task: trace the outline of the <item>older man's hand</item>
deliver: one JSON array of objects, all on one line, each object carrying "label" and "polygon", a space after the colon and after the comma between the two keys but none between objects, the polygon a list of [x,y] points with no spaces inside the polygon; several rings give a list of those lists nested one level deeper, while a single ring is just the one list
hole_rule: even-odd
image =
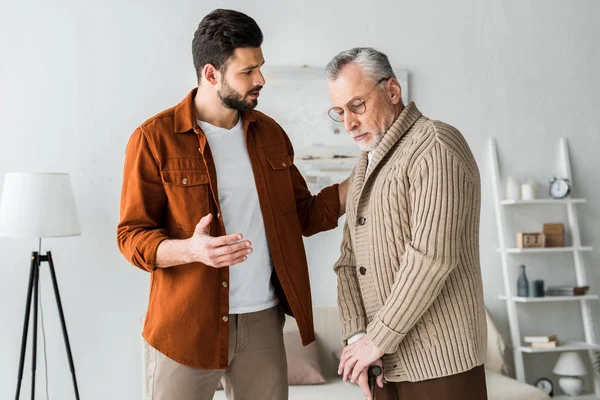
[{"label": "older man's hand", "polygon": [[[368,376],[368,367],[366,367],[360,374],[357,380],[358,385],[362,390],[366,400],[373,400],[373,394],[369,385]],[[376,385],[383,389],[383,373],[376,378]],[[383,370],[383,364],[381,359],[376,361],[371,365],[379,365]]]},{"label": "older man's hand", "polygon": [[382,357],[385,354],[381,351],[365,336],[350,345],[346,346],[343,351],[340,359],[340,363],[338,369],[338,374],[343,374],[343,380],[346,381],[350,377],[351,382],[356,382],[358,379],[360,374],[369,366]]}]

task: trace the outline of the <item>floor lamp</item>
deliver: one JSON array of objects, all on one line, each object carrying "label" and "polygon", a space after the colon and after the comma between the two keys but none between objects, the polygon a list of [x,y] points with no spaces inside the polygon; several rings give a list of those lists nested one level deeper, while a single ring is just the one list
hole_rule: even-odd
[{"label": "floor lamp", "polygon": [[39,280],[39,269],[45,261],[49,267],[72,377],[76,399],[79,399],[79,395],[71,350],[51,252],[41,254],[41,239],[80,235],[80,229],[69,174],[31,173],[8,173],[5,177],[4,186],[0,203],[0,237],[31,238],[39,238],[39,250],[32,252],[21,345],[17,385],[15,399],[19,399],[22,380],[30,319],[30,312],[33,307],[33,334],[31,399],[35,398],[36,365],[37,359],[37,335]]}]

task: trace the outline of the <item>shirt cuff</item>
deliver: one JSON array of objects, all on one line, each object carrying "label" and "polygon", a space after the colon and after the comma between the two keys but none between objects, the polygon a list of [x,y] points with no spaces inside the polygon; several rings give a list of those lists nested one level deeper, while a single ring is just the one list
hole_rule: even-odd
[{"label": "shirt cuff", "polygon": [[152,272],[157,269],[156,265],[157,251],[160,244],[165,240],[169,239],[164,230],[154,230],[147,238],[139,238],[138,242],[144,241],[136,246],[131,261],[131,263],[147,271]]},{"label": "shirt cuff", "polygon": [[347,345],[350,345],[366,335],[366,333],[364,332],[360,332],[355,334],[347,340]]}]

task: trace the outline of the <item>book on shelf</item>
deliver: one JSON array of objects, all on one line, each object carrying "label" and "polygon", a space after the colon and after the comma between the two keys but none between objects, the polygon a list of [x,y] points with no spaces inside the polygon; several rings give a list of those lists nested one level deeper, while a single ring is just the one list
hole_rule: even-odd
[{"label": "book on shelf", "polygon": [[542,343],[555,342],[557,341],[557,337],[554,333],[550,335],[535,335],[525,336],[523,340],[527,343]]},{"label": "book on shelf", "polygon": [[589,286],[583,286],[579,287],[575,286],[561,286],[557,287],[548,287],[546,291],[546,296],[578,296],[587,294],[588,290],[589,290]]},{"label": "book on shelf", "polygon": [[556,340],[552,341],[546,342],[535,342],[531,343],[531,347],[534,349],[541,349],[556,348],[558,345],[558,341]]}]

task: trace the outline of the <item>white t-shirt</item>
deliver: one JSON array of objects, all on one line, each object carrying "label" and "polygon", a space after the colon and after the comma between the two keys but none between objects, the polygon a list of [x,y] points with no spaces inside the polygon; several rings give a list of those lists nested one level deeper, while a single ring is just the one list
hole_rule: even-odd
[{"label": "white t-shirt", "polygon": [[367,166],[366,173],[369,173],[372,165],[373,151],[369,151],[367,154],[368,158],[367,162]]},{"label": "white t-shirt", "polygon": [[237,314],[261,311],[276,306],[278,302],[271,280],[273,266],[267,239],[252,168],[246,145],[241,117],[238,122],[230,131],[199,120],[198,124],[207,138],[216,168],[219,200],[224,225],[228,234],[241,233],[244,240],[251,241],[253,251],[244,262],[230,267],[229,300],[229,313]]}]

